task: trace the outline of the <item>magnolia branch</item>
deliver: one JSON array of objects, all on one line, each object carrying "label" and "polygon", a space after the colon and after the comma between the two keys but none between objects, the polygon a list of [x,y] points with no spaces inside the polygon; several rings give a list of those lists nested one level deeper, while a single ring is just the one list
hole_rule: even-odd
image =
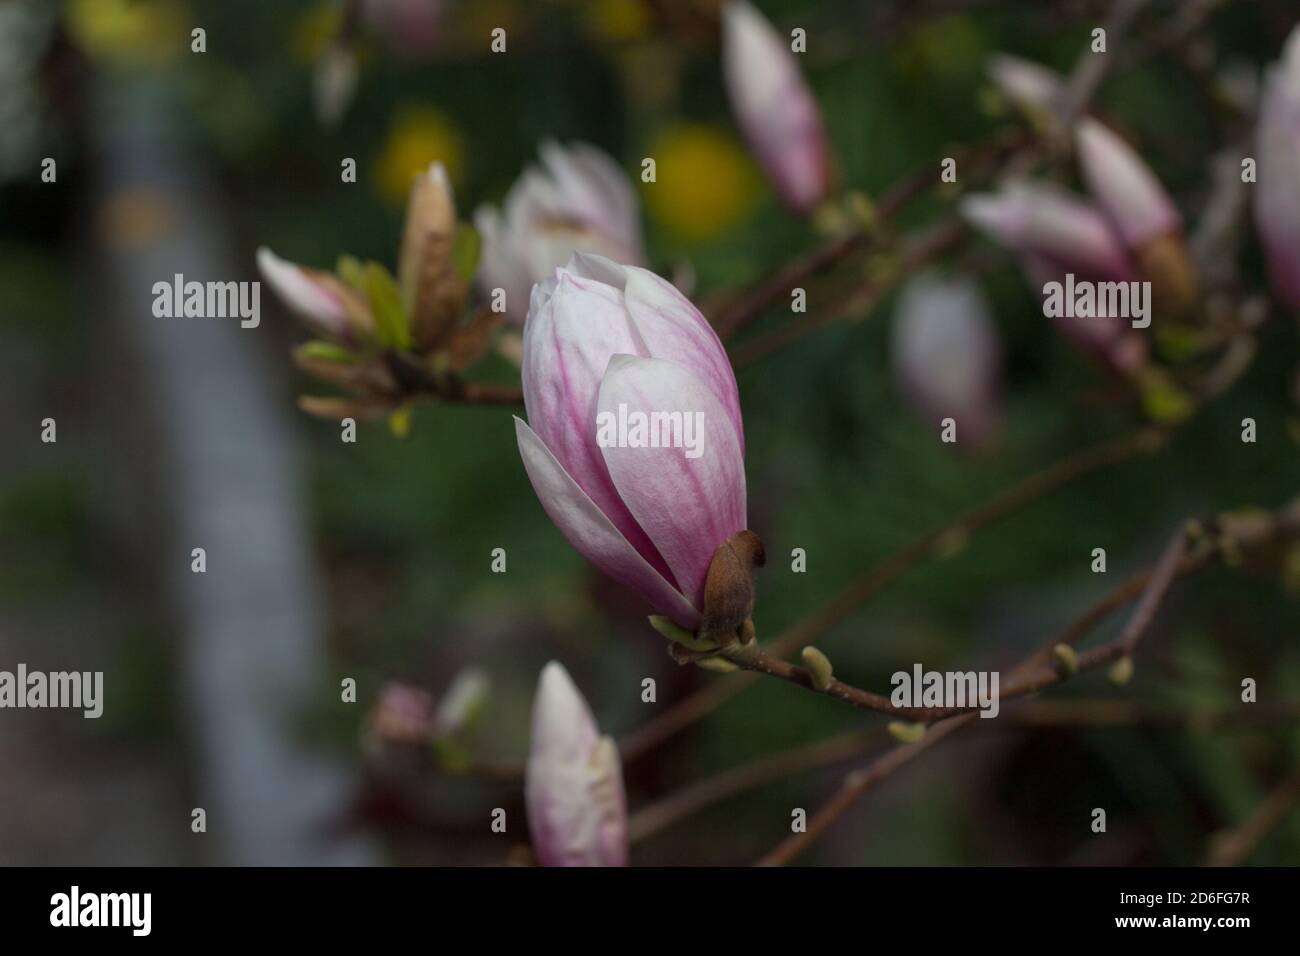
[{"label": "magnolia branch", "polygon": [[[940,184],[939,163],[935,161],[901,178],[885,191],[870,211],[869,222],[861,222],[831,239],[818,249],[794,261],[727,304],[718,314],[713,323],[720,337],[727,340],[758,318],[763,311],[812,278],[830,269],[853,253],[871,245],[879,246],[890,221],[913,200]],[[980,170],[996,167],[1009,152],[1031,141],[1029,135],[1020,127],[1012,127],[1000,131],[984,141],[954,150],[953,157],[962,169],[974,168],[977,177]]]},{"label": "magnolia branch", "polygon": [[398,397],[407,398],[426,396],[451,404],[508,405],[523,405],[523,395],[520,387],[490,383],[468,382],[453,373],[436,373],[399,352],[391,351],[384,354],[385,364],[401,391]]},{"label": "magnolia branch", "polygon": [[[931,723],[979,708],[975,702],[966,707],[930,708],[901,707],[892,703],[889,697],[857,688],[833,678],[820,686],[809,670],[788,663],[765,652],[755,644],[747,645],[737,643],[724,648],[720,655],[740,668],[764,674],[844,701],[856,707],[908,720]],[[1160,604],[1175,578],[1183,568],[1188,532],[1180,528],[1145,581],[1138,605],[1119,637],[1111,644],[1086,654],[1078,660],[1078,669],[1085,670],[1131,654],[1138,641],[1151,625]],[[1005,702],[1049,686],[1071,675],[1072,664],[1063,670],[1058,661],[1056,665],[1040,663],[1033,667],[1020,666],[1022,676],[1014,677],[1000,689],[999,700]],[[1220,549],[1218,544],[1204,539],[1202,556],[1188,565],[1188,569],[1204,565]],[[1058,641],[1044,649],[1049,653],[1062,642]]]},{"label": "magnolia branch", "polygon": [[[1096,445],[1075,453],[1031,475],[948,522],[921,535],[906,547],[878,561],[846,586],[836,597],[786,630],[763,648],[771,657],[780,658],[795,652],[842,622],[862,604],[914,566],[948,549],[952,544],[1008,516],[1057,489],[1111,466],[1157,450],[1164,441],[1163,433],[1144,428],[1122,438]],[[713,682],[682,700],[657,717],[630,732],[620,740],[620,752],[626,762],[634,760],[707,715],[756,682],[762,674],[753,670]]]},{"label": "magnolia branch", "polygon": [[[974,728],[994,733],[1049,728],[1105,729],[1128,728],[1150,728],[1197,734],[1271,727],[1279,723],[1300,720],[1300,700],[1274,704],[1260,704],[1249,707],[1171,707],[1130,700],[1101,698],[1069,700],[1022,700],[995,721],[976,722]],[[831,767],[861,756],[881,742],[876,731],[854,730],[802,745],[734,767],[687,786],[635,812],[628,821],[631,841],[645,840],[683,820],[730,799],[801,774]]]},{"label": "magnolia branch", "polygon": [[[1063,666],[1060,658],[1055,666],[1042,663],[1043,655],[1063,641],[1052,642],[1020,664],[1000,692],[1000,699],[1005,701],[1046,688],[1070,678],[1129,656],[1154,619],[1155,610],[1174,579],[1208,564],[1215,558],[1235,560],[1232,556],[1300,535],[1300,498],[1276,515],[1221,516],[1214,539],[1202,538],[1197,554],[1183,559],[1172,542],[1150,573],[1140,593],[1139,603],[1118,637],[1085,653],[1068,656],[1069,663]],[[892,749],[865,768],[847,776],[838,792],[809,819],[806,832],[792,835],[760,861],[760,865],[784,865],[809,846],[869,789],[937,742],[978,717],[975,713],[953,711],[953,716],[930,727],[921,741]],[[1102,618],[1091,609],[1082,618],[1094,623]],[[1101,603],[1114,608],[1116,600],[1110,594]],[[1174,539],[1185,538],[1189,532],[1180,528]],[[1119,590],[1128,595],[1133,591],[1127,582]],[[1066,633],[1078,634],[1077,622]]]}]

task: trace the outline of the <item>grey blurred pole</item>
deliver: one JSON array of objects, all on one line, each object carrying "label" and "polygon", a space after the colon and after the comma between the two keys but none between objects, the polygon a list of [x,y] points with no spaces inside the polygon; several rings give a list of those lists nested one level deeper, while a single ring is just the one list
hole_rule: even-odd
[{"label": "grey blurred pole", "polygon": [[[179,612],[178,648],[191,740],[197,745],[194,802],[207,813],[207,835],[191,835],[189,813],[174,824],[202,845],[201,856],[209,861],[245,865],[324,865],[372,863],[373,852],[366,838],[336,830],[353,793],[344,769],[300,744],[304,710],[341,705],[339,685],[326,677],[320,594],[301,497],[303,485],[288,419],[295,412],[287,396],[275,394],[258,336],[271,334],[265,323],[245,330],[237,318],[155,318],[152,285],[181,273],[190,281],[250,280],[251,253],[232,260],[224,238],[222,210],[201,158],[181,146],[175,102],[159,83],[136,85],[100,80],[90,120],[96,167],[95,204],[142,189],[161,203],[158,231],[103,250],[107,289],[99,304],[142,379],[136,389],[153,407],[136,410],[141,422],[152,418],[161,436],[164,534],[157,544],[171,602]],[[205,548],[207,573],[191,572],[191,549]]]}]

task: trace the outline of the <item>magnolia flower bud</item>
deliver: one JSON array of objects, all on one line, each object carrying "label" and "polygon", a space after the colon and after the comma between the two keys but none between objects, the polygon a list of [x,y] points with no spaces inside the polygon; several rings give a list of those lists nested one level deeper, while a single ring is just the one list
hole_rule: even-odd
[{"label": "magnolia flower bud", "polygon": [[1180,230],[1180,217],[1166,191],[1144,161],[1119,137],[1099,122],[1086,117],[1079,121],[1076,133],[1078,155],[1083,177],[1091,194],[1110,218],[1128,247],[1136,251],[1153,240]]},{"label": "magnolia flower bud", "polygon": [[733,111],[748,144],[784,202],[797,213],[808,215],[828,196],[831,186],[827,140],[820,111],[801,73],[789,43],[747,0],[729,0],[722,9],[724,79]]},{"label": "magnolia flower bud", "polygon": [[893,360],[898,383],[926,418],[936,423],[950,417],[957,422],[958,447],[980,448],[990,445],[1000,430],[998,387],[1000,352],[997,336],[978,286],[966,279],[945,280],[932,276],[922,276],[910,281],[900,297],[893,332]]},{"label": "magnolia flower bud", "polygon": [[601,736],[588,706],[563,667],[553,660],[542,670],[533,707],[531,744],[525,772],[525,799],[535,855],[542,866],[626,866],[628,850],[626,806],[619,756],[612,738]]},{"label": "magnolia flower bud", "polygon": [[496,288],[504,289],[506,313],[513,322],[522,323],[527,313],[531,287],[549,276],[575,252],[592,252],[626,265],[643,265],[644,258],[638,200],[625,174],[607,154],[582,142],[564,146],[549,141],[541,145],[542,168],[529,167],[507,195],[501,211],[482,205],[473,218],[483,243],[478,275],[479,292],[489,300]]},{"label": "magnolia flower bud", "polygon": [[[1089,317],[1077,316],[1064,311],[1052,319],[1060,332],[1081,351],[1099,360],[1115,371],[1129,374],[1144,365],[1148,355],[1146,341],[1141,334],[1132,329],[1129,319],[1107,313]],[[1065,271],[1048,259],[1027,253],[1022,259],[1022,266],[1031,284],[1039,291],[1049,282],[1065,282]]]},{"label": "magnolia flower bud", "polygon": [[1289,36],[1280,62],[1271,68],[1265,81],[1256,134],[1258,181],[1253,190],[1255,222],[1267,261],[1272,286],[1279,299],[1289,307],[1300,308],[1300,27],[1295,27]]},{"label": "magnolia flower bud", "polygon": [[1064,81],[1060,74],[1037,63],[1011,55],[998,53],[990,58],[987,69],[991,79],[1000,92],[1019,109],[1032,117],[1051,109],[1059,98],[1064,87]]},{"label": "magnolia flower bud", "polygon": [[373,329],[368,307],[363,298],[331,274],[301,266],[278,257],[268,248],[262,247],[257,250],[257,264],[264,279],[289,309],[325,338],[355,344],[358,338],[367,336]]},{"label": "magnolia flower bud", "polygon": [[453,192],[445,170],[441,163],[436,162],[414,180],[407,207],[397,277],[408,324],[416,349],[429,349],[444,340],[448,331],[455,327],[461,317],[467,293],[466,283],[457,270],[454,253],[457,223]]},{"label": "magnolia flower bud", "polygon": [[1131,281],[1135,276],[1125,247],[1106,219],[1095,207],[1059,189],[1018,180],[1008,185],[1000,193],[970,195],[962,204],[962,212],[975,226],[1001,244],[1017,252],[1045,260],[1062,273],[1071,272],[1091,280]]},{"label": "magnolia flower bud", "polygon": [[[524,336],[522,379],[528,423],[516,418],[517,439],[524,464],[542,505],[572,545],[605,573],[638,591],[661,613],[693,632],[700,622],[706,576],[717,548],[747,526],[743,431],[735,376],[720,340],[705,319],[674,286],[647,270],[622,266],[594,255],[576,254],[566,267],[534,289]],[[629,421],[643,415],[659,437],[653,443],[643,428],[640,442],[631,427],[624,441],[601,440],[597,424]]]}]

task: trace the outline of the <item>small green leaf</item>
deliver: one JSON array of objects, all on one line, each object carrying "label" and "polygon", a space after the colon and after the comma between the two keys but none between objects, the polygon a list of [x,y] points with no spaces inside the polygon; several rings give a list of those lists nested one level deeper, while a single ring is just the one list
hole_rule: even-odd
[{"label": "small green leaf", "polygon": [[408,351],[412,342],[401,300],[400,292],[394,279],[385,267],[375,262],[367,262],[365,266],[366,291],[375,320],[378,340],[382,346]]},{"label": "small green leaf", "polygon": [[367,295],[367,284],[365,268],[359,259],[347,254],[341,254],[337,260],[336,271],[339,278],[347,285],[362,295]]},{"label": "small green leaf", "polygon": [[353,352],[348,349],[337,344],[320,340],[312,340],[297,347],[298,354],[305,358],[334,362],[342,364],[355,364],[359,357]]},{"label": "small green leaf", "polygon": [[1195,404],[1191,397],[1170,378],[1154,368],[1146,377],[1142,384],[1142,397],[1144,409],[1151,420],[1159,424],[1172,425],[1185,421],[1195,411]]},{"label": "small green leaf", "polygon": [[716,641],[706,638],[698,638],[689,631],[662,615],[650,615],[648,619],[651,626],[663,636],[672,641],[694,651],[706,652],[718,649],[719,645]]},{"label": "small green leaf", "polygon": [[470,282],[473,278],[479,261],[481,250],[481,237],[477,230],[470,224],[461,222],[458,226],[453,245],[453,260],[458,273],[463,280]]}]

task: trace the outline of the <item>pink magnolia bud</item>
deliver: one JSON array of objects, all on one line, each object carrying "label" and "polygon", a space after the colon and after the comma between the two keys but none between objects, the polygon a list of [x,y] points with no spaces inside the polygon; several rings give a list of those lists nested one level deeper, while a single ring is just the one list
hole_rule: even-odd
[{"label": "pink magnolia bud", "polygon": [[998,386],[1001,349],[984,299],[975,283],[957,278],[947,280],[926,274],[909,282],[900,297],[893,330],[893,356],[895,372],[901,387],[925,417],[937,424],[947,417],[956,420],[958,447],[976,449],[989,446],[1001,431]]},{"label": "pink magnolia bud", "polygon": [[1059,189],[1027,182],[1013,182],[996,194],[970,195],[962,204],[962,212],[969,221],[999,243],[1023,255],[1032,255],[1049,263],[1062,273],[1069,272],[1091,280],[1130,281],[1136,277],[1126,249],[1106,218],[1095,207]]},{"label": "pink magnolia bud", "polygon": [[[516,418],[517,439],[524,464],[542,505],[572,545],[604,572],[642,594],[660,612],[691,631],[699,625],[705,579],[714,551],[732,535],[746,528],[746,489],[743,462],[743,431],[737,387],[728,357],[713,329],[683,294],[652,272],[577,253],[566,267],[534,289],[524,336],[522,382],[529,423]],[[601,421],[631,421],[636,415],[648,418],[661,439],[654,443],[628,429],[626,441],[601,440]]]},{"label": "pink magnolia bud", "polygon": [[988,66],[988,74],[999,91],[1021,111],[1032,115],[1052,108],[1064,89],[1064,80],[1060,74],[1037,63],[1011,55],[998,53],[991,57]]},{"label": "pink magnolia bud", "polygon": [[627,177],[612,158],[595,147],[580,143],[563,146],[549,141],[540,145],[542,167],[529,167],[508,193],[501,211],[485,205],[476,210],[474,220],[484,242],[477,280],[482,295],[490,299],[495,288],[504,290],[507,317],[521,325],[527,315],[531,286],[548,277],[575,252],[592,252],[626,265],[643,265],[644,257],[638,200]]},{"label": "pink magnolia bud", "polygon": [[788,37],[784,37],[746,0],[729,0],[722,9],[724,80],[737,122],[755,155],[784,202],[797,213],[808,215],[828,196],[831,185],[827,140],[820,111],[797,65]]},{"label": "pink magnolia bud", "polygon": [[1271,282],[1278,298],[1290,307],[1300,308],[1300,27],[1296,27],[1289,36],[1280,62],[1271,68],[1265,82],[1256,133],[1257,171],[1258,182],[1253,188],[1255,222],[1267,261]]},{"label": "pink magnolia bud", "polygon": [[352,341],[369,309],[358,295],[345,286],[331,274],[301,266],[278,257],[268,248],[262,247],[257,250],[257,264],[264,279],[289,309],[321,335],[333,340]]},{"label": "pink magnolia bud", "polygon": [[[1132,328],[1128,319],[1109,314],[1085,317],[1064,314],[1053,318],[1058,330],[1078,349],[1114,370],[1125,373],[1134,371],[1145,363],[1147,356],[1146,340]],[[1041,290],[1050,282],[1066,282],[1066,273],[1056,263],[1028,253],[1023,260],[1024,270],[1035,290]]]},{"label": "pink magnolia bud", "polygon": [[1078,155],[1083,176],[1090,192],[1115,225],[1129,249],[1140,249],[1152,240],[1179,230],[1181,224],[1179,215],[1166,191],[1144,161],[1119,137],[1099,122],[1086,117],[1079,121],[1076,133]]},{"label": "pink magnolia bud", "polygon": [[533,708],[531,745],[525,772],[525,799],[535,855],[542,866],[626,866],[628,851],[626,804],[618,752],[611,737],[601,736],[588,706],[563,667],[553,660],[542,669]]}]

